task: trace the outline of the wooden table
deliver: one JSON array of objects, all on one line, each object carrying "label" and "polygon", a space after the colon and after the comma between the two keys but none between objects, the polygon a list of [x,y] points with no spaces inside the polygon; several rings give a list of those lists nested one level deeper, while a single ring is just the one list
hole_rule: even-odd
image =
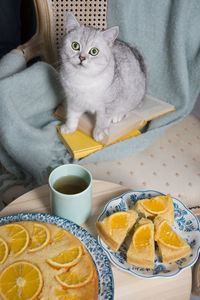
[{"label": "wooden table", "polygon": [[[180,300],[189,300],[190,298],[192,277],[191,272],[191,268],[187,268],[174,277],[169,278],[144,279],[132,275],[118,269],[112,265],[113,275],[114,275],[115,295],[114,299],[116,300],[120,299],[131,300],[169,300],[173,299]],[[12,214],[27,212],[37,212],[50,213],[49,192],[48,184],[35,189],[21,196],[12,202],[0,212],[0,217]],[[93,202],[91,215],[86,223],[81,225],[87,230],[96,238],[97,237],[94,225],[95,220],[96,222],[97,217],[102,210],[104,206],[109,200],[122,194],[128,190],[126,187],[109,182],[104,181],[94,180],[93,187]]]}]

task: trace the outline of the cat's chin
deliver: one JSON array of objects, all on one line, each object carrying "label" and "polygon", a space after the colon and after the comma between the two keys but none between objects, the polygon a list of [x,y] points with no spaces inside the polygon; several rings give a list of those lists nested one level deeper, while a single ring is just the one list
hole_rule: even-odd
[{"label": "cat's chin", "polygon": [[77,63],[72,65],[74,66],[74,67],[80,70],[81,69],[86,69],[86,65],[85,65],[82,63]]}]

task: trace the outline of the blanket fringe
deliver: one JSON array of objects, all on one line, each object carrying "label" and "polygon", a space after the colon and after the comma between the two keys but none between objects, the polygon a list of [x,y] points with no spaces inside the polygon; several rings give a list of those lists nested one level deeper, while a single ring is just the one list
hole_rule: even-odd
[{"label": "blanket fringe", "polygon": [[21,178],[16,178],[14,175],[10,174],[2,174],[4,175],[0,175],[0,210],[4,208],[8,203],[7,204],[4,200],[4,193],[9,189],[15,187],[13,186],[21,185],[26,188],[26,192],[30,191],[34,187],[34,183],[30,176],[26,176],[26,178],[20,179]]}]

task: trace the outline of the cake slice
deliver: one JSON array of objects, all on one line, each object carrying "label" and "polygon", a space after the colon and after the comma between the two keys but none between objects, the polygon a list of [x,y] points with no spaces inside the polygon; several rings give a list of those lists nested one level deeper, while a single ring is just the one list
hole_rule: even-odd
[{"label": "cake slice", "polygon": [[102,239],[112,250],[116,252],[120,247],[124,241],[126,237],[132,228],[136,221],[138,217],[138,213],[133,210],[127,210],[129,211],[124,211],[116,212],[109,216],[103,219],[103,221],[95,223],[96,229],[98,234]]},{"label": "cake slice", "polygon": [[160,216],[158,216],[154,219],[155,233],[155,239],[157,242],[159,250],[159,255],[161,258],[163,263],[167,263],[176,261],[177,260],[187,256],[191,253],[191,249],[184,239],[180,237],[177,233],[173,231],[171,227],[167,222],[167,221]]},{"label": "cake slice", "polygon": [[150,198],[151,199],[146,198],[144,199],[138,200],[134,208],[138,213],[140,215],[144,217],[152,218],[153,219],[158,215],[162,216],[162,217],[168,221],[170,225],[174,225],[174,211],[173,200],[170,195],[170,194],[166,195],[162,195]]},{"label": "cake slice", "polygon": [[154,226],[152,221],[148,219],[143,218],[142,217],[136,226],[129,248],[127,252],[127,261],[129,264],[137,266],[143,268],[154,268],[155,251],[154,234]]}]

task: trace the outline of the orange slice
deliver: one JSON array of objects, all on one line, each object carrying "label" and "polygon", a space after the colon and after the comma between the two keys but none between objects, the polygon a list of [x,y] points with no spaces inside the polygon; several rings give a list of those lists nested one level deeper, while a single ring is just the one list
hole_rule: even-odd
[{"label": "orange slice", "polygon": [[126,211],[120,211],[122,212],[117,212],[109,216],[109,233],[111,237],[115,240],[119,240],[123,241],[125,238],[127,233],[130,226],[130,216],[128,212]]},{"label": "orange slice", "polygon": [[155,239],[162,244],[167,247],[173,249],[183,248],[187,246],[188,247],[187,243],[176,233],[175,233],[169,225],[166,220],[162,220],[160,224],[158,230],[155,234]]},{"label": "orange slice", "polygon": [[58,269],[61,268],[68,268],[73,266],[78,263],[83,253],[83,250],[81,246],[77,247],[70,249],[64,251],[50,259],[47,259],[47,262],[53,267]]},{"label": "orange slice", "polygon": [[129,215],[125,212],[121,211],[123,212],[119,212],[114,214],[110,216],[110,223],[111,235],[113,231],[113,230],[118,229],[126,229],[128,226],[128,219]]},{"label": "orange slice", "polygon": [[42,249],[49,243],[50,239],[50,232],[47,226],[44,225],[40,223],[34,223],[33,228],[33,233],[31,238],[31,242],[29,247],[28,252],[29,253],[35,252]]},{"label": "orange slice", "polygon": [[135,232],[133,237],[133,241],[135,248],[142,248],[150,246],[153,233],[148,223],[142,226],[138,227]]},{"label": "orange slice", "polygon": [[27,246],[28,248],[29,240],[30,240],[29,233],[25,227],[19,224],[15,223],[13,223],[5,225],[8,230],[9,230],[9,242],[12,253],[13,251],[14,257],[16,257],[26,250]]},{"label": "orange slice", "polygon": [[40,269],[35,265],[29,262],[25,261],[18,261],[6,267],[1,273],[0,276],[0,293],[1,299],[12,300],[29,300],[36,299],[42,289],[43,285],[43,278]]},{"label": "orange slice", "polygon": [[90,282],[93,279],[94,275],[94,271],[93,266],[89,258],[89,257],[84,255],[78,264],[77,264],[71,268],[66,272],[56,275],[55,278],[58,282],[64,289],[69,288],[78,288],[83,286]]},{"label": "orange slice", "polygon": [[154,236],[154,226],[152,221],[148,219],[144,218],[141,218],[137,224],[136,223],[134,234],[133,232],[132,240],[129,246],[127,253],[127,261],[129,264],[137,266],[141,268],[154,268],[155,251]]},{"label": "orange slice", "polygon": [[3,240],[0,236],[0,264],[3,264],[6,260],[8,256],[9,252],[9,248],[8,245],[5,240]]},{"label": "orange slice", "polygon": [[157,196],[149,199],[145,199],[141,200],[141,203],[140,203],[144,210],[145,210],[149,213],[153,215],[162,214],[166,213],[168,210],[170,203],[170,195],[166,195],[168,196]]},{"label": "orange slice", "polygon": [[67,234],[66,230],[62,229],[60,230],[59,230],[54,234],[53,238],[53,242],[58,242],[64,238]]}]

